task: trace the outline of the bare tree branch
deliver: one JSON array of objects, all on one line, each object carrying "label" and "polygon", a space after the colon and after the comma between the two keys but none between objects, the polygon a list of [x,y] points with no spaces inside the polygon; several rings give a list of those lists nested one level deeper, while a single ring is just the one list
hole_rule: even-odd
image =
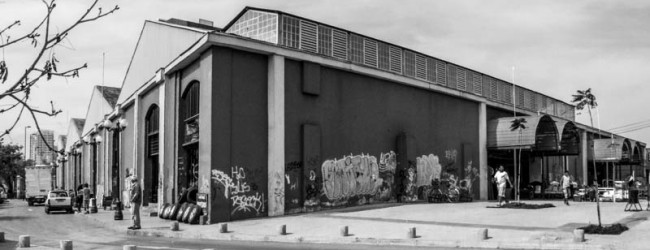
[{"label": "bare tree branch", "polygon": [[[24,108],[28,108],[27,109],[30,113],[38,132],[45,145],[47,146],[50,151],[56,152],[62,154],[65,152],[62,150],[55,150],[53,146],[49,144],[42,133],[38,120],[36,117],[35,113],[43,113],[47,115],[50,115],[46,112],[32,109],[29,105],[13,95],[10,96],[22,104]],[[59,113],[60,113],[60,111],[55,114],[54,114],[50,116],[54,116]]]},{"label": "bare tree branch", "polygon": [[25,108],[23,105],[19,113],[11,127],[7,129],[0,135],[0,139],[2,139],[4,136],[9,134],[14,128],[15,127],[22,116],[22,114]]},{"label": "bare tree branch", "polygon": [[[18,38],[13,40],[9,40],[4,44],[0,44],[0,48],[6,47],[18,42],[19,42],[28,38],[34,39],[34,38],[38,36],[35,36],[36,32],[49,18],[51,13],[55,7],[54,1],[51,2],[51,4],[48,4],[43,1],[47,8],[47,13],[45,17],[38,25],[34,27],[34,29],[30,32]],[[19,25],[20,21],[18,20],[11,25],[4,29],[3,30],[0,34],[18,23]]]}]

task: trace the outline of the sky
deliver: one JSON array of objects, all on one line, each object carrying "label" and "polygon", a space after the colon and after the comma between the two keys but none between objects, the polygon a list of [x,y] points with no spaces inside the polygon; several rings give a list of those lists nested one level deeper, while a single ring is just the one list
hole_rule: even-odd
[{"label": "sky", "polygon": [[[42,81],[32,92],[30,104],[48,110],[50,100],[64,112],[55,117],[39,117],[40,127],[52,129],[58,134],[66,134],[70,118],[84,118],[93,85],[102,85],[120,87],[145,20],[176,18],[198,22],[199,18],[213,21],[215,26],[223,27],[246,6],[275,9],[325,23],[409,48],[505,80],[568,102],[576,91],[591,88],[598,101],[598,112],[593,116],[594,125],[606,130],[638,122],[650,121],[647,96],[650,90],[650,1],[629,0],[623,1],[585,0],[499,0],[373,1],[327,0],[316,1],[292,0],[279,1],[189,0],[101,0],[99,4],[105,11],[119,4],[120,10],[98,21],[79,25],[53,53],[59,60],[59,70],[88,63],[89,68],[81,71],[79,78]],[[0,28],[20,19],[23,25],[11,29],[9,35],[16,37],[35,25],[43,17],[44,7],[40,0],[0,0]],[[52,30],[62,30],[82,14],[91,1],[87,0],[59,0],[52,19]],[[34,58],[34,51],[27,42],[0,52],[10,68],[9,82]],[[33,122],[29,116],[23,116],[16,127],[4,141],[22,145],[24,138],[24,126],[32,125],[28,133],[35,132]],[[650,144],[650,127],[621,135]],[[0,113],[0,131],[10,128],[18,112]],[[577,112],[576,121],[585,124],[591,124],[587,110]],[[0,102],[0,109],[10,104],[4,100]],[[7,88],[6,83],[0,86],[0,92]]]}]

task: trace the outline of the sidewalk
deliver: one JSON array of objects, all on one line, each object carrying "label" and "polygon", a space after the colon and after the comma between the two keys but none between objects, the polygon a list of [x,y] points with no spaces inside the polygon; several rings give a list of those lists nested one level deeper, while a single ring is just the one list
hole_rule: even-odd
[{"label": "sidewalk", "polygon": [[[372,209],[364,210],[360,207],[332,210],[303,214],[228,222],[228,233],[219,233],[219,225],[196,225],[180,224],[180,231],[173,232],[169,230],[171,221],[147,216],[142,217],[143,228],[139,230],[126,230],[131,223],[129,211],[124,211],[124,221],[113,221],[113,211],[100,211],[96,214],[83,215],[100,222],[107,227],[119,232],[125,232],[129,235],[222,240],[261,241],[318,243],[392,245],[491,248],[537,249],[635,249],[646,246],[650,241],[643,238],[650,233],[650,224],[646,220],[650,212],[622,212],[626,203],[601,203],[602,224],[625,222],[630,227],[629,231],[617,236],[586,235],[586,243],[572,243],[572,229],[591,223],[597,223],[596,203],[574,202],[569,206],[563,205],[561,201],[526,201],[526,203],[552,203],[557,207],[535,210],[486,208],[494,203],[480,202],[449,204],[436,204],[422,203],[416,204],[367,206]],[[478,231],[483,228],[488,228],[490,238],[486,240],[478,240]],[[410,227],[416,227],[418,237],[414,239],[407,239],[407,232]],[[277,230],[280,225],[286,225],[288,235],[278,235]],[[350,235],[346,237],[340,236],[341,226],[348,226]]]}]

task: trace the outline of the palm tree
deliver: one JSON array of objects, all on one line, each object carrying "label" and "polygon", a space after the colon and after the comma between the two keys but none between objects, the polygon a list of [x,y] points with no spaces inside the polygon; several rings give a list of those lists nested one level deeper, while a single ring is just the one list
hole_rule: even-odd
[{"label": "palm tree", "polygon": [[[591,109],[596,108],[598,104],[597,104],[595,95],[592,94],[590,88],[583,91],[578,89],[576,94],[572,95],[573,99],[572,102],[575,103],[578,110],[582,110],[586,107],[588,110],[590,119],[591,127],[593,127],[593,119]],[[598,218],[599,228],[601,225],[601,216],[600,211],[598,190],[596,190],[596,198]],[[596,184],[596,188],[598,188],[597,179],[596,169],[596,165],[595,160],[593,160],[594,182]],[[595,150],[592,146],[592,152],[595,157]]]},{"label": "palm tree", "polygon": [[[520,194],[519,186],[520,182],[521,162],[521,153],[522,149],[520,146],[518,157],[516,153],[515,157],[517,157],[517,166],[515,166],[516,171],[515,176],[515,186],[516,198],[517,202],[519,202]],[[521,139],[521,135],[523,131],[526,127],[525,123],[527,123],[526,119],[524,118],[517,118],[513,120],[512,120],[510,128],[511,132],[512,131],[518,130],[519,134],[518,136],[519,144]],[[516,148],[515,150],[515,154],[516,152]]]}]

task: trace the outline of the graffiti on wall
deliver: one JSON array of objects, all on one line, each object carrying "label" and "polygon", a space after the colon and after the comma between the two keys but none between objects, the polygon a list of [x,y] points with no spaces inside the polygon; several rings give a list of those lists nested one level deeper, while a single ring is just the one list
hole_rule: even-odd
[{"label": "graffiti on wall", "polygon": [[[285,192],[284,185],[284,178],[280,172],[276,171],[273,175],[273,189],[272,187],[273,193],[273,198],[275,206],[272,206],[273,210],[273,215],[278,215],[283,213],[284,207]],[[287,175],[286,177],[288,182],[289,180],[289,176]]]},{"label": "graffiti on wall", "polygon": [[231,200],[233,205],[232,214],[239,212],[249,212],[253,211],[259,214],[265,211],[265,205],[264,194],[260,194],[259,192],[250,193],[251,187],[246,180],[246,173],[244,168],[235,166],[231,168],[230,176],[219,170],[212,170],[212,180],[223,187],[224,191],[224,195],[226,198]]},{"label": "graffiti on wall", "polygon": [[465,168],[464,170],[465,174],[465,179],[461,180],[459,185],[460,187],[468,190],[469,194],[474,195],[473,190],[474,182],[476,182],[479,178],[480,174],[478,169],[474,167],[473,168],[473,163],[472,161],[468,161],[468,163]]},{"label": "graffiti on wall", "polygon": [[428,155],[424,155],[416,158],[417,166],[417,180],[416,184],[418,187],[423,186],[431,185],[431,181],[435,179],[441,179],[441,173],[442,167],[437,156],[433,154]]},{"label": "graffiti on wall", "polygon": [[394,189],[395,189],[394,178],[395,173],[397,164],[396,156],[395,152],[391,151],[387,153],[381,153],[380,155],[379,168],[378,166],[380,184],[379,189],[376,195],[376,198],[383,201],[389,201],[393,197]]},{"label": "graffiti on wall", "polygon": [[338,200],[359,195],[374,195],[378,187],[381,183],[378,182],[379,171],[376,157],[362,154],[354,156],[350,155],[341,159],[327,160],[322,164],[323,190],[327,198],[331,200]]}]

